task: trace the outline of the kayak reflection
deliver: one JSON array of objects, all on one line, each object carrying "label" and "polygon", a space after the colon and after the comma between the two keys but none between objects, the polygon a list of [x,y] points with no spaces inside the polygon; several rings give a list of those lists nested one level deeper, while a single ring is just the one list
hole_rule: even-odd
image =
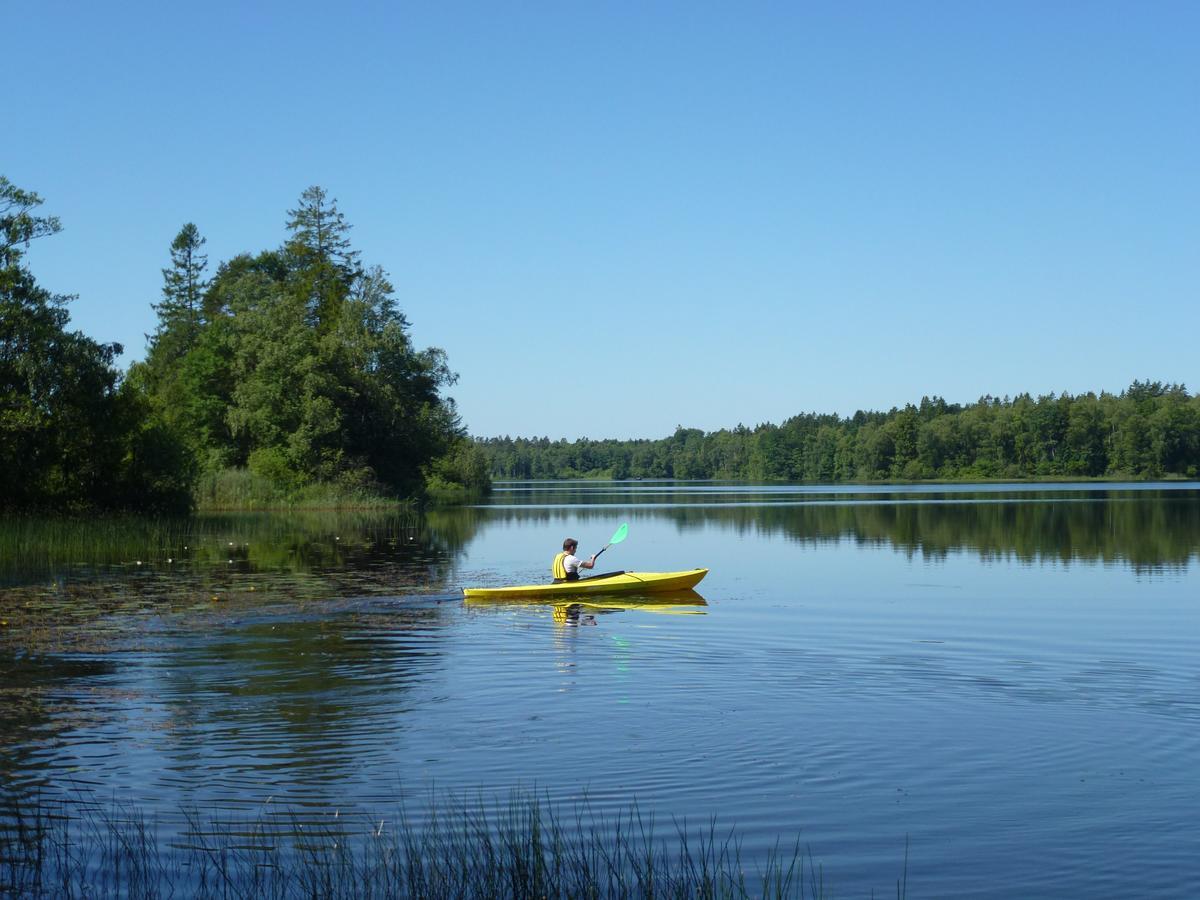
[{"label": "kayak reflection", "polygon": [[597,599],[593,601],[578,600],[567,603],[554,603],[553,616],[556,623],[567,625],[595,625],[595,615],[610,614],[629,610],[674,615],[704,615],[707,602],[698,592],[690,590],[660,593],[629,597]]},{"label": "kayak reflection", "polygon": [[512,598],[486,598],[468,597],[466,602],[469,607],[479,610],[487,609],[538,608],[550,606],[554,621],[561,625],[594,625],[596,616],[626,611],[635,611],[669,615],[704,615],[708,604],[704,597],[692,589],[615,596],[579,597],[569,599],[528,597]]}]

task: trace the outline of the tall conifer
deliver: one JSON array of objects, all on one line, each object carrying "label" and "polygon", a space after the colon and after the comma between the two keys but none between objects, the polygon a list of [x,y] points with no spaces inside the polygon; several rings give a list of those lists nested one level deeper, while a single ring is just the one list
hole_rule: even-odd
[{"label": "tall conifer", "polygon": [[196,225],[189,222],[180,229],[170,246],[171,266],[163,269],[162,302],[152,305],[159,317],[159,325],[153,340],[155,347],[172,361],[183,355],[195,346],[203,320],[203,295],[209,283],[203,278],[208,256],[200,252],[207,240],[201,236]]},{"label": "tall conifer", "polygon": [[351,227],[337,207],[336,198],[329,198],[325,189],[314,185],[303,191],[297,208],[288,211],[287,229],[292,233],[286,247],[293,261],[297,288],[305,299],[310,324],[325,332],[331,327],[354,283],[361,274],[358,251],[352,251],[348,235]]}]

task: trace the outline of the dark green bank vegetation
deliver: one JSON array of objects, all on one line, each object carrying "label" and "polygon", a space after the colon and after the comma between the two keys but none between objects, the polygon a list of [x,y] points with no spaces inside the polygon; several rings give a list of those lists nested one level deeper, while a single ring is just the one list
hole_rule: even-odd
[{"label": "dark green bank vegetation", "polygon": [[1200,396],[1190,394],[1184,385],[1137,380],[1120,393],[1048,394],[1043,396],[985,397],[964,406],[935,397],[884,412],[856,412],[852,417],[812,413],[797,415],[780,425],[768,424],[709,432],[681,427],[662,440],[557,440],[502,437],[478,440],[494,476],[502,478],[657,478],[821,482],[953,480],[1196,478],[1200,471]]},{"label": "dark green bank vegetation", "polygon": [[221,508],[356,506],[427,498],[459,500],[488,491],[487,461],[467,435],[447,390],[456,380],[441,349],[415,347],[388,277],[381,267],[364,265],[349,239],[350,225],[323,189],[311,186],[287,215],[285,239],[277,248],[240,254],[210,269],[199,228],[186,223],[171,242],[146,357],[123,372],[115,365],[123,347],[98,341],[70,328],[69,298],[40,287],[25,258],[30,243],[60,231],[58,218],[36,215],[42,199],[0,177],[0,465],[5,470],[0,509],[186,511],[195,506]]}]

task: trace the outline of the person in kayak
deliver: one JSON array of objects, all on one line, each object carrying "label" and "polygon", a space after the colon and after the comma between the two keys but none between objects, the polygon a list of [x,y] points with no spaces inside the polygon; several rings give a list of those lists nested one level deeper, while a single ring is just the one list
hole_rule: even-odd
[{"label": "person in kayak", "polygon": [[551,566],[555,583],[566,581],[574,581],[580,578],[579,569],[593,569],[596,555],[592,556],[589,560],[581,560],[575,554],[578,544],[577,540],[567,537],[563,543],[563,551],[557,554]]}]

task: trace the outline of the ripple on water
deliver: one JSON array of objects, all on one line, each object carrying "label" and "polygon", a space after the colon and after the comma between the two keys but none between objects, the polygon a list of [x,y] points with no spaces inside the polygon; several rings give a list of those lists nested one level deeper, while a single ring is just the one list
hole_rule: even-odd
[{"label": "ripple on water", "polygon": [[[612,817],[636,806],[666,838],[681,824],[736,830],[748,860],[799,837],[844,897],[885,891],[902,872],[905,838],[911,840],[909,882],[914,895],[986,896],[1176,895],[1197,877],[1195,816],[1200,702],[1194,574],[1186,563],[1169,577],[1146,577],[1125,562],[1134,551],[1151,560],[1189,559],[1195,544],[1169,522],[1158,535],[1173,548],[1110,548],[1111,531],[1080,518],[1089,543],[1082,556],[1068,534],[1034,537],[1032,548],[1017,547],[1003,509],[941,511],[933,495],[920,508],[835,506],[828,511],[635,511],[630,517],[647,558],[687,551],[714,562],[700,616],[589,608],[569,619],[544,606],[464,607],[435,583],[414,600],[381,585],[393,568],[289,579],[265,605],[249,598],[251,573],[225,577],[222,590],[247,592],[216,607],[179,580],[180,606],[125,614],[98,589],[87,596],[114,612],[104,623],[104,653],[71,654],[13,667],[2,710],[14,737],[0,752],[9,788],[57,794],[97,810],[119,795],[177,825],[188,808],[246,823],[264,820],[280,833],[373,814],[392,828],[402,807],[418,822],[453,796],[503,807],[518,787],[571,814],[579,808]],[[513,546],[575,526],[578,508],[486,519],[457,580],[499,583],[541,578],[542,569],[513,563]],[[1048,523],[1071,514],[1061,497]],[[587,511],[607,527],[613,511]]]}]

